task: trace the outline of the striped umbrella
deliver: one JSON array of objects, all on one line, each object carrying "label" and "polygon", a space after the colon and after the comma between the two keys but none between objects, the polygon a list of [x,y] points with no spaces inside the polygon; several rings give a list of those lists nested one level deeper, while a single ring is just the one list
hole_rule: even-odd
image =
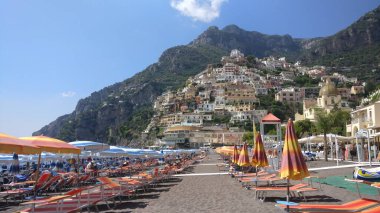
[{"label": "striped umbrella", "polygon": [[238,164],[237,163],[239,159],[239,153],[236,145],[234,145],[234,147],[232,159],[232,163]]},{"label": "striped umbrella", "polygon": [[[251,160],[252,165],[256,167],[256,178],[257,180],[258,167],[264,167],[269,165],[262,140],[261,135],[260,133],[257,133],[253,151],[252,162]],[[257,187],[257,185],[258,181],[255,181]]]},{"label": "striped umbrella", "polygon": [[269,165],[268,162],[263,143],[261,138],[261,134],[257,132],[257,136],[255,141],[252,160],[251,162],[253,166],[260,167],[264,167]]},{"label": "striped umbrella", "polygon": [[287,188],[288,186],[287,195],[287,201],[289,201],[289,180],[300,180],[305,177],[310,176],[302,154],[300,145],[299,144],[295,133],[294,124],[290,118],[287,124],[285,135],[285,138],[281,164],[280,175],[281,178],[287,179]]},{"label": "striped umbrella", "polygon": [[241,150],[237,164],[238,165],[242,167],[249,166],[250,164],[248,153],[248,148],[246,143],[245,142]]}]

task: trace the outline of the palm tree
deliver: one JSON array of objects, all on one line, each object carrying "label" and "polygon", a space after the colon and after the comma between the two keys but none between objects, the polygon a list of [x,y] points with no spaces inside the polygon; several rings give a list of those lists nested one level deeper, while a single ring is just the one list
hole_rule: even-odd
[{"label": "palm tree", "polygon": [[330,131],[333,126],[334,122],[333,114],[329,114],[325,111],[324,110],[316,113],[316,123],[317,127],[324,135],[324,149],[325,161],[328,161],[327,144],[327,135],[328,131]]}]

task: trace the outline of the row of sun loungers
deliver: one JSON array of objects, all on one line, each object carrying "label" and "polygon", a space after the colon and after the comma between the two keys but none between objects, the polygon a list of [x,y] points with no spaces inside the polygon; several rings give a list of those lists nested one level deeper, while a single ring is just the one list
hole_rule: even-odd
[{"label": "row of sun loungers", "polygon": [[[94,182],[89,174],[78,177],[69,175],[65,178],[61,176],[56,176],[52,177],[49,173],[42,174],[37,182],[32,181],[28,183],[31,187],[7,190],[0,193],[4,199],[10,199],[11,195],[21,197],[22,202],[28,195],[32,200],[20,204],[30,206],[20,212],[76,212],[85,209],[95,208],[97,212],[97,204],[101,202],[106,204],[110,209],[109,205],[111,201],[116,205],[116,198],[129,197],[136,195],[140,191],[145,191],[155,186],[160,182],[170,179],[172,175],[181,172],[186,168],[193,164],[194,160],[188,160],[183,162],[182,167],[178,168],[174,166],[163,169],[154,174],[149,174],[145,172],[141,172],[136,175],[131,176],[119,177],[112,179],[108,177],[99,177],[95,179],[96,184],[85,186],[85,183]],[[67,184],[75,184],[71,190],[62,193],[58,195],[42,198],[38,196],[36,200],[36,195],[45,194],[50,191],[55,191],[55,186],[62,185],[67,190]]]},{"label": "row of sun loungers", "polygon": [[[325,213],[329,212],[330,213],[336,212],[343,213],[359,213],[357,212],[366,213],[380,213],[380,201],[366,198],[362,198],[347,203],[335,205],[325,204],[307,204],[289,203],[289,205],[281,204],[277,204],[276,207],[289,212],[297,212],[314,213],[318,212]],[[246,174],[237,173],[231,174],[241,183],[243,187],[253,190],[255,194],[255,198],[265,202],[268,193],[273,192],[287,192],[287,186],[277,186],[274,182],[282,180],[275,174],[262,171],[257,173],[244,173]],[[312,192],[322,190],[321,186],[317,188],[312,187],[311,179],[312,177],[308,178],[309,183],[300,183],[289,187],[289,190],[292,197],[299,197],[306,201],[305,192]],[[376,187],[380,187],[380,183],[365,183]],[[362,183],[362,181],[352,180],[346,180],[353,182]],[[257,183],[266,183],[266,187],[261,184]]]},{"label": "row of sun loungers", "polygon": [[8,203],[8,199],[12,199],[18,198],[22,201],[25,199],[32,198],[35,196],[49,193],[50,192],[56,192],[62,190],[66,190],[72,187],[85,185],[90,179],[91,176],[87,174],[78,177],[75,175],[70,175],[65,178],[59,175],[55,176],[51,176],[51,173],[43,173],[39,178],[37,182],[35,181],[28,181],[17,183],[13,183],[4,185],[8,189],[0,192],[0,198],[5,199],[6,203]]}]

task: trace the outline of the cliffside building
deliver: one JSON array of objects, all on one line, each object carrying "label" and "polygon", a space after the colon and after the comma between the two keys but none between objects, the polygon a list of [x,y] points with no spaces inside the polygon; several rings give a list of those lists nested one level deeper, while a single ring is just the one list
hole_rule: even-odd
[{"label": "cliffside building", "polygon": [[305,99],[303,102],[303,115],[297,113],[295,116],[296,120],[301,120],[308,119],[312,121],[315,121],[318,110],[324,110],[328,112],[326,113],[330,113],[330,111],[336,107],[345,110],[349,111],[353,110],[344,104],[343,104],[341,96],[335,85],[331,80],[330,78],[326,78],[324,83],[320,90],[318,99],[317,100],[313,99]]}]

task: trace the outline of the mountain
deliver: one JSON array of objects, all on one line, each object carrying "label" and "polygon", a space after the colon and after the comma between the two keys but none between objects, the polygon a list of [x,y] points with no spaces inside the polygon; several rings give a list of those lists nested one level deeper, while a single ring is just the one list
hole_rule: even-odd
[{"label": "mountain", "polygon": [[356,66],[362,64],[371,65],[375,67],[379,66],[380,60],[380,7],[377,8],[363,16],[357,21],[345,29],[331,36],[323,38],[312,39],[301,41],[302,48],[304,53],[301,58],[305,61],[314,64],[318,63],[330,66]]},{"label": "mountain", "polygon": [[169,89],[176,89],[183,85],[189,77],[194,75],[211,63],[217,63],[223,55],[228,54],[223,50],[212,46],[202,45],[185,45],[171,48],[163,52],[158,62],[151,65],[141,72],[130,78],[122,82],[107,87],[99,91],[93,93],[88,97],[80,100],[77,105],[74,111],[70,114],[62,116],[33,134],[34,135],[45,135],[62,139],[67,141],[80,140],[90,140],[106,142],[113,144],[125,141],[134,142],[140,137],[141,133],[150,121],[153,114],[152,104],[158,95]]},{"label": "mountain", "polygon": [[152,105],[156,97],[168,89],[176,89],[183,86],[188,77],[195,75],[206,68],[208,64],[214,64],[220,61],[221,56],[226,55],[233,49],[238,49],[247,55],[253,55],[257,57],[274,56],[284,56],[291,61],[301,60],[306,65],[324,65],[334,67],[338,70],[343,67],[351,67],[345,74],[355,76],[360,71],[359,79],[380,82],[379,68],[380,60],[380,6],[365,15],[347,28],[329,37],[308,39],[293,38],[288,35],[268,35],[253,31],[246,31],[235,25],[229,25],[220,30],[216,27],[210,27],[195,39],[187,45],[173,47],[163,52],[157,63],[152,64],[144,70],[130,78],[93,93],[88,97],[79,101],[74,111],[70,114],[61,116],[32,135],[38,135],[42,134],[68,141],[85,139],[111,143],[121,143],[134,146],[139,144],[141,132],[145,129],[153,115]]},{"label": "mountain", "polygon": [[247,55],[253,55],[260,58],[272,55],[275,56],[286,56],[290,57],[295,58],[296,55],[300,53],[301,47],[300,39],[294,39],[289,35],[279,36],[281,35],[266,35],[258,32],[252,31],[246,31],[242,29],[235,25],[229,25],[220,30],[216,27],[210,27],[204,32],[196,39],[189,44],[192,45],[209,45],[213,46],[229,51],[233,49],[238,49],[242,52]]}]

